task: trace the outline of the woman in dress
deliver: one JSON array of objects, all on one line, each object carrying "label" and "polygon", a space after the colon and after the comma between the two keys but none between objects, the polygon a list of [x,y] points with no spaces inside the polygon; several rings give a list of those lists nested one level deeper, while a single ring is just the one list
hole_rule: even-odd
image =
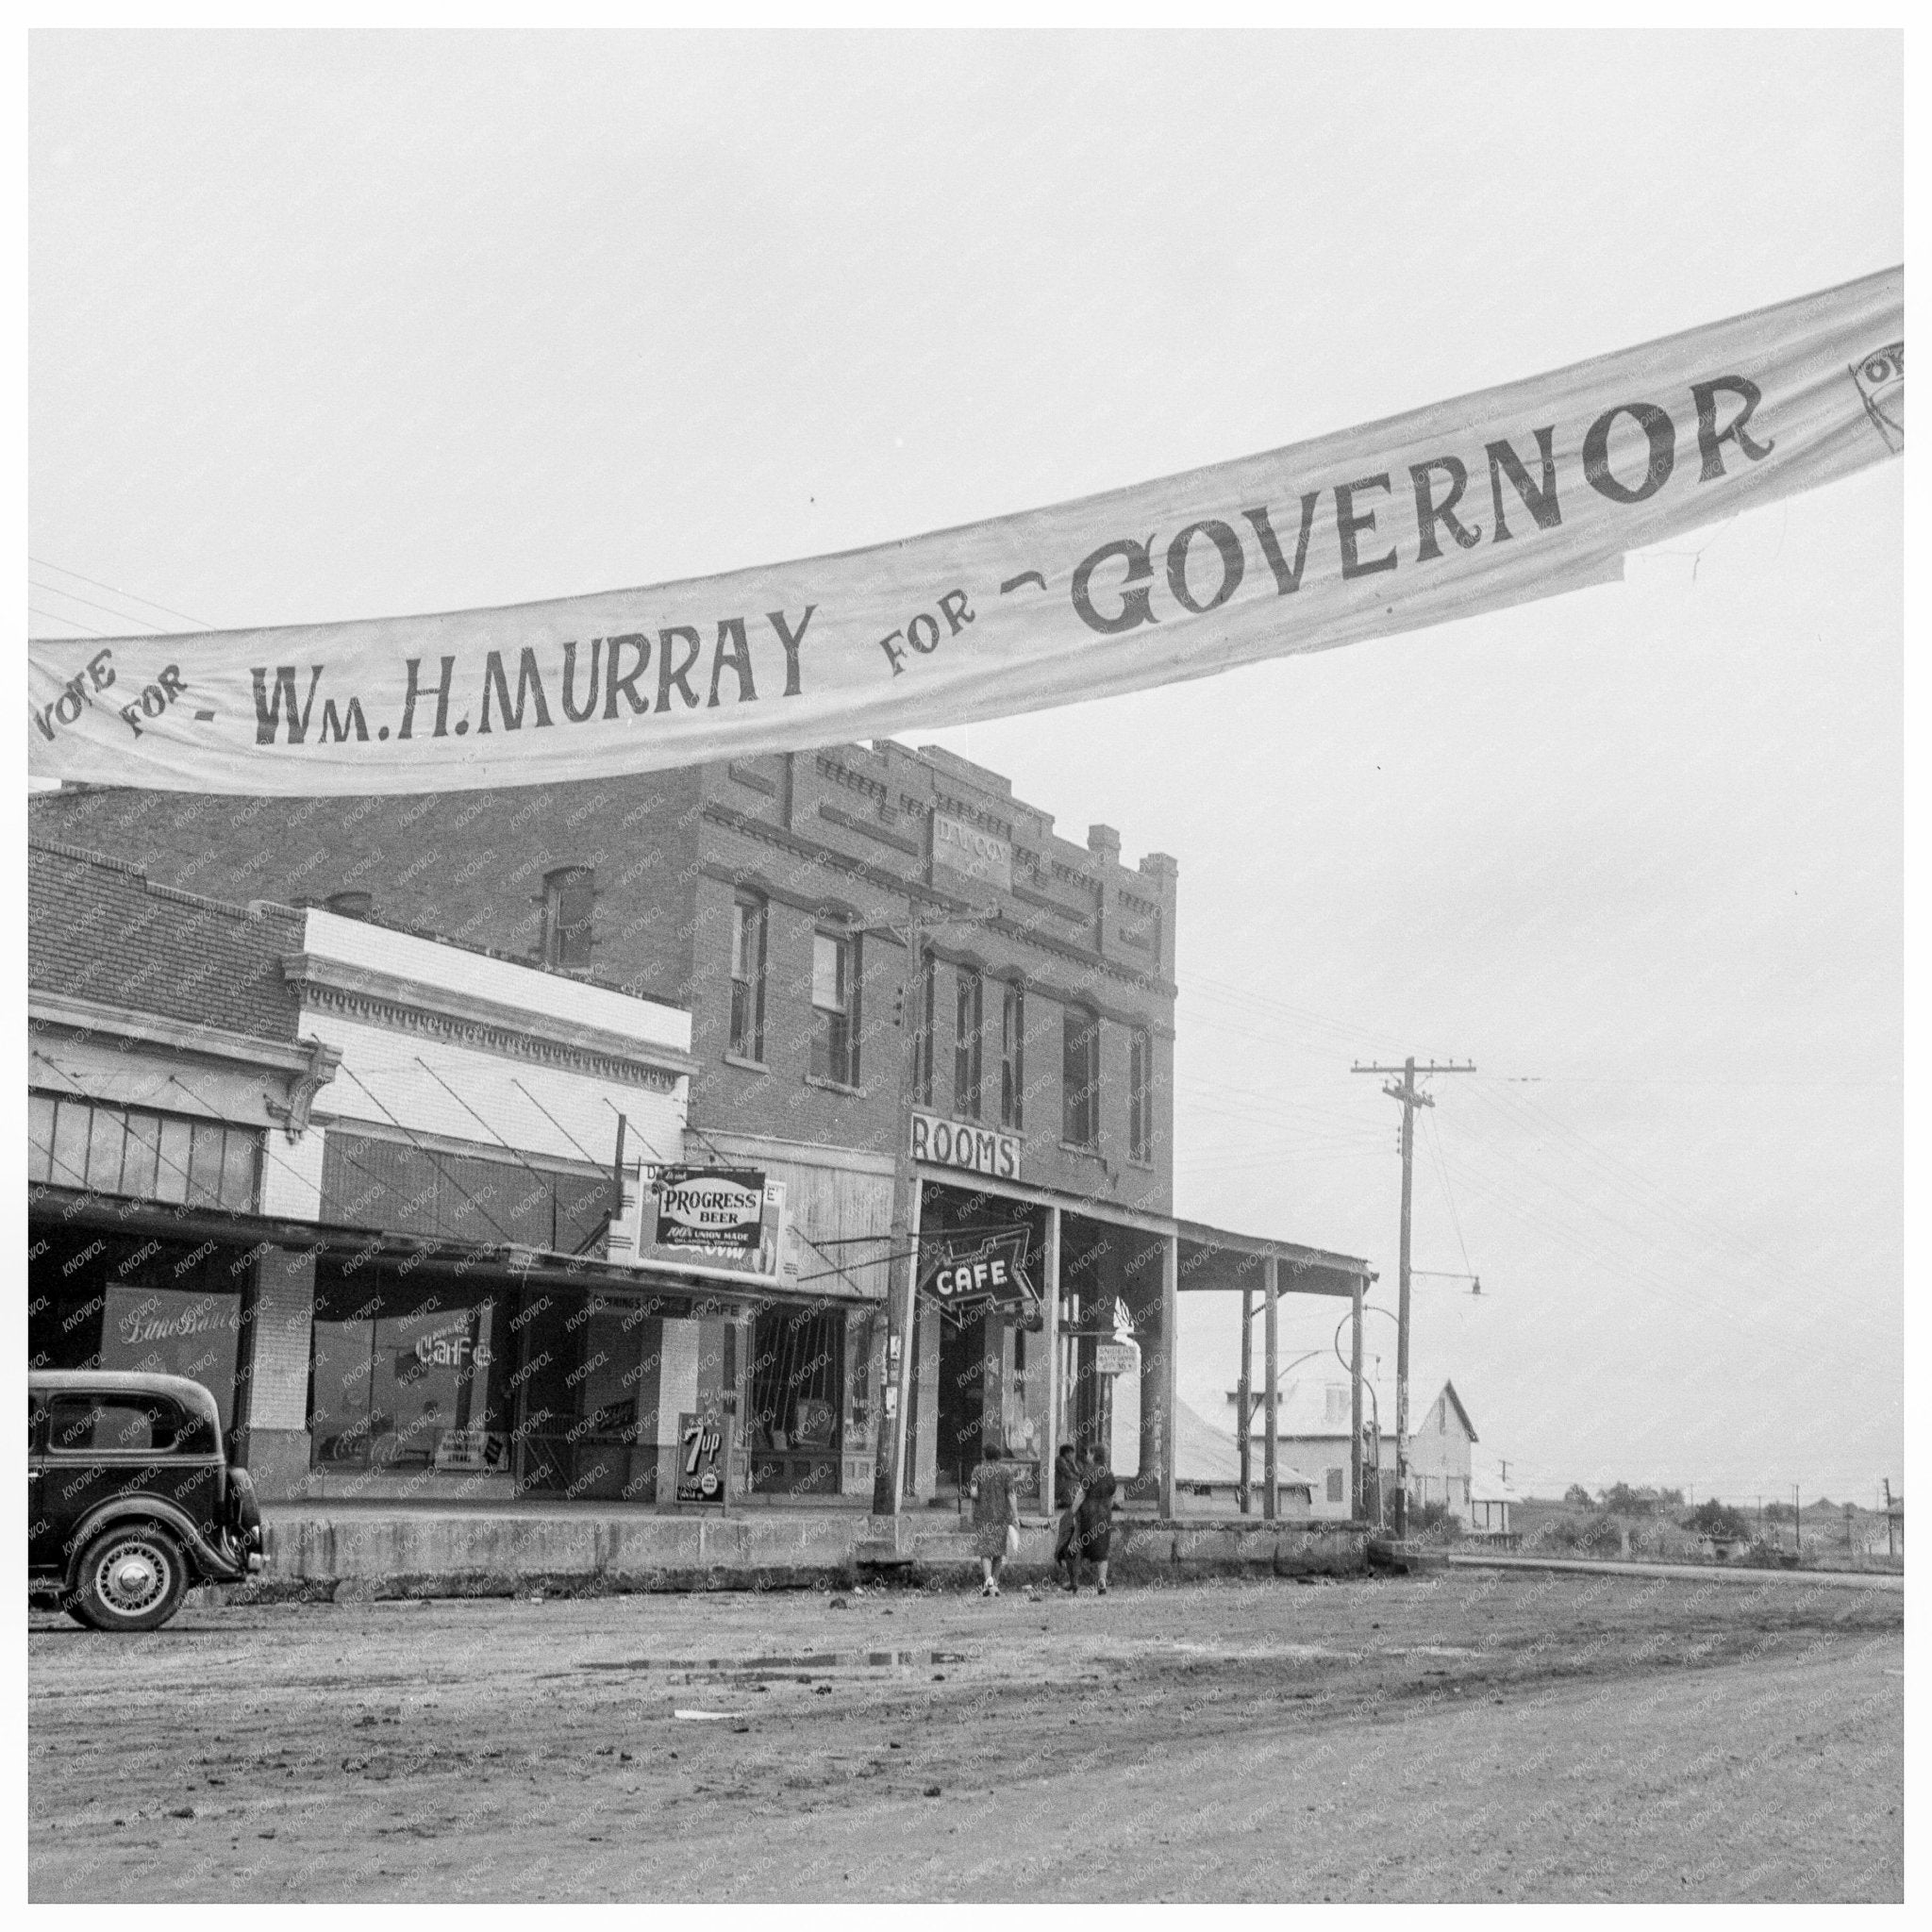
[{"label": "woman in dress", "polygon": [[1000,1445],[989,1437],[983,1443],[983,1460],[972,1482],[975,1548],[981,1562],[983,1577],[981,1594],[987,1598],[1000,1595],[999,1575],[1008,1553],[1008,1531],[1019,1529],[1019,1515],[1013,1472],[1004,1464]]},{"label": "woman in dress", "polygon": [[1058,1513],[1053,1560],[1057,1571],[1063,1573],[1062,1588],[1070,1592],[1077,1590],[1075,1564],[1072,1550],[1077,1530],[1077,1510],[1082,1491],[1080,1464],[1073,1444],[1065,1443],[1058,1450],[1054,1472],[1054,1501]]},{"label": "woman in dress", "polygon": [[1106,1451],[1097,1446],[1091,1450],[1082,1475],[1082,1491],[1076,1513],[1077,1525],[1072,1552],[1074,1561],[1083,1556],[1093,1567],[1098,1594],[1108,1594],[1111,1524],[1117,1483],[1110,1470]]}]

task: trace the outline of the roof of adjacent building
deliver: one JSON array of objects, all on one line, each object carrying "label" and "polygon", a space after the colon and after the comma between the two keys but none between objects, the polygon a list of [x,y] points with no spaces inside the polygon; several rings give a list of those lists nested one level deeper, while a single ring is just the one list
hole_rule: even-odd
[{"label": "roof of adjacent building", "polygon": [[[1334,1439],[1346,1441],[1353,1430],[1349,1377],[1340,1373],[1328,1376],[1284,1378],[1277,1385],[1276,1439],[1320,1440]],[[1251,1439],[1266,1441],[1266,1414],[1258,1374],[1251,1395],[1256,1405],[1250,1429]],[[1388,1391],[1378,1391],[1384,1416],[1393,1420],[1393,1397]],[[1331,1391],[1341,1397],[1340,1417],[1329,1415]],[[1364,1395],[1363,1411],[1365,1424],[1370,1420],[1375,1406]],[[1231,1409],[1238,1400],[1238,1391],[1229,1391],[1227,1399]]]},{"label": "roof of adjacent building", "polygon": [[152,882],[136,867],[108,856],[37,838],[28,842],[28,980],[30,989],[140,1010],[273,1041],[295,1040],[300,1000],[282,975],[281,956],[300,941],[301,916],[289,908],[249,908]]},{"label": "roof of adjacent building", "polygon": [[1446,1379],[1435,1402],[1430,1404],[1430,1410],[1439,1403],[1445,1400],[1454,1407],[1471,1442],[1474,1442],[1479,1440],[1474,1424],[1452,1382]]},{"label": "roof of adjacent building", "polygon": [[[1185,1402],[1175,1402],[1175,1478],[1184,1482],[1237,1483],[1241,1474],[1239,1443],[1231,1433],[1213,1424]],[[1308,1476],[1277,1462],[1277,1486],[1312,1488]],[[1251,1478],[1258,1483],[1262,1472],[1257,1458],[1251,1472]]]},{"label": "roof of adjacent building", "polygon": [[1499,1460],[1486,1451],[1472,1457],[1471,1478],[1471,1501],[1477,1502],[1516,1504],[1523,1500],[1521,1493],[1503,1476]]}]

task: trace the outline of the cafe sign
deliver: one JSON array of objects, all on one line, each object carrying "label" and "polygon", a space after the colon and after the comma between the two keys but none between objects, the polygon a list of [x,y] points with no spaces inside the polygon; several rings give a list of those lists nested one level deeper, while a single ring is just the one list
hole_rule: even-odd
[{"label": "cafe sign", "polygon": [[991,1231],[971,1231],[922,1242],[921,1291],[948,1311],[991,1307],[1007,1313],[1030,1314],[1038,1307],[1038,1293],[1026,1271],[1027,1230],[1024,1226]]}]

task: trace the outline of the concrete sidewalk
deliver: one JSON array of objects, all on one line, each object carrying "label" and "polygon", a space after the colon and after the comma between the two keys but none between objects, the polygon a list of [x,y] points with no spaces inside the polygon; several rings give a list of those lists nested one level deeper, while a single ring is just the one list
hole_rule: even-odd
[{"label": "concrete sidewalk", "polygon": [[[264,1570],[258,1579],[225,1593],[248,1598],[510,1595],[541,1591],[569,1592],[749,1590],[849,1585],[868,1575],[910,1583],[966,1580],[977,1571],[972,1533],[952,1512],[911,1511],[897,1518],[830,1509],[675,1516],[648,1509],[587,1509],[579,1505],[491,1504],[463,1507],[287,1503],[264,1505]],[[1349,1525],[1256,1524],[1253,1519],[1170,1521],[1124,1516],[1114,1523],[1112,1570],[1122,1581],[1147,1582],[1213,1575],[1357,1574],[1366,1568],[1366,1530]],[[1020,1583],[1051,1573],[1054,1524],[1042,1519],[1023,1525],[1020,1553],[1007,1567]]]},{"label": "concrete sidewalk", "polygon": [[1904,1591],[1903,1573],[1743,1567],[1714,1564],[1705,1565],[1560,1558],[1505,1554],[1451,1551],[1424,1556],[1421,1561],[1462,1568],[1557,1572],[1642,1579],[1656,1577],[1741,1584],[1819,1585],[1828,1587]]}]

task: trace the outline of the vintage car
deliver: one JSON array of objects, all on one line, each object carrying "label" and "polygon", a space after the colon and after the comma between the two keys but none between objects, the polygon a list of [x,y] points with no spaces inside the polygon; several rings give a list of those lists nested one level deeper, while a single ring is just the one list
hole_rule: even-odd
[{"label": "vintage car", "polygon": [[74,1371],[29,1373],[28,1574],[30,1593],[55,1595],[68,1615],[99,1631],[142,1631],[158,1628],[175,1614],[191,1584],[239,1581],[261,1566],[260,1512],[248,1474],[226,1459],[216,1399],[196,1381],[165,1374]]}]

